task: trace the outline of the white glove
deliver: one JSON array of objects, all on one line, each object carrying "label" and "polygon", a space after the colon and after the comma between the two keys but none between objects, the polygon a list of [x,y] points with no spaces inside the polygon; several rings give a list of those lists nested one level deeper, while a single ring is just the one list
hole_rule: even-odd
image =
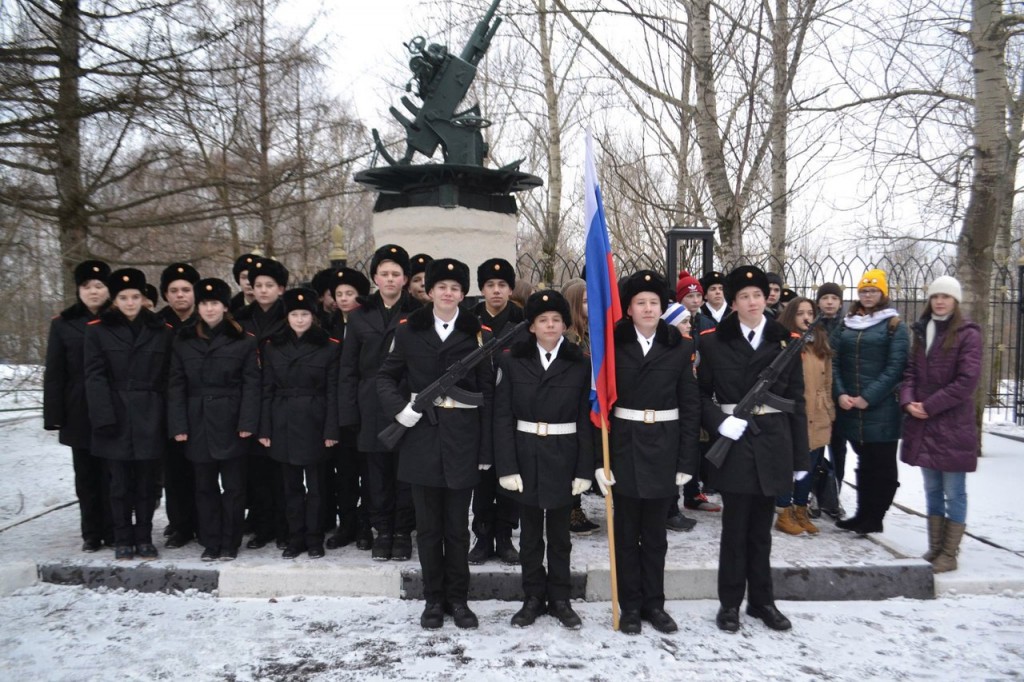
[{"label": "white glove", "polygon": [[411,402],[396,416],[396,421],[408,428],[412,428],[422,417],[422,413],[414,410]]},{"label": "white glove", "polygon": [[574,496],[579,495],[591,488],[591,481],[588,479],[574,478],[572,482],[571,493]]},{"label": "white glove", "polygon": [[478,470],[483,471],[487,471],[491,468],[491,464],[479,464],[478,466]]},{"label": "white glove", "polygon": [[675,483],[678,487],[686,484],[692,479],[692,475],[687,474],[683,473],[676,473]]},{"label": "white glove", "polygon": [[609,469],[609,477],[606,479],[603,467],[595,470],[595,479],[603,495],[607,496],[609,494],[611,486],[615,484],[614,474]]},{"label": "white glove", "polygon": [[730,415],[718,426],[718,431],[721,435],[734,441],[738,441],[742,436],[747,426],[747,421]]},{"label": "white glove", "polygon": [[499,477],[498,482],[501,487],[506,490],[516,492],[523,492],[523,484],[522,477],[518,474]]},{"label": "white glove", "polygon": [[794,481],[800,481],[807,477],[809,472],[807,471],[794,471],[793,478]]}]

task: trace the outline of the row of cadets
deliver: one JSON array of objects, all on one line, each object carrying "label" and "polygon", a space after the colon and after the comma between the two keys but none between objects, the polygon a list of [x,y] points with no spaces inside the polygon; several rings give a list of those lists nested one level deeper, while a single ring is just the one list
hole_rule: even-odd
[{"label": "row of cadets", "polygon": [[340,365],[338,414],[341,427],[358,427],[358,447],[365,454],[370,506],[370,521],[377,533],[370,556],[375,560],[409,560],[412,551],[411,536],[415,523],[410,486],[398,479],[398,453],[384,450],[376,435],[394,420],[382,410],[377,395],[377,375],[386,357],[399,323],[421,306],[405,289],[410,274],[410,261],[407,251],[398,245],[387,244],[378,248],[371,259],[370,274],[378,290],[365,298],[362,304],[348,315]]},{"label": "row of cadets", "polygon": [[458,628],[476,628],[479,620],[467,604],[469,581],[469,509],[473,488],[479,483],[480,471],[492,468],[493,369],[490,362],[480,362],[460,382],[460,388],[482,396],[482,405],[470,405],[445,396],[438,407],[431,407],[427,420],[411,407],[415,394],[439,378],[451,364],[475,351],[484,341],[485,330],[473,315],[459,308],[469,287],[469,268],[458,260],[443,258],[430,262],[424,283],[433,303],[411,313],[396,330],[392,346],[376,379],[382,412],[410,429],[399,444],[398,479],[410,485],[414,503],[418,550],[426,605],[421,617],[421,626],[430,630],[442,627],[445,613],[450,614]]},{"label": "row of cadets", "polygon": [[[520,556],[512,541],[512,532],[519,524],[518,506],[508,496],[499,494],[497,478],[493,469],[480,473],[480,481],[474,489],[472,504],[473,516],[472,529],[477,539],[469,555],[469,562],[475,565],[482,564],[495,555],[505,564],[516,565],[520,564]],[[508,261],[500,258],[492,258],[483,262],[477,269],[477,282],[483,298],[473,309],[473,314],[496,336],[501,336],[507,325],[515,325],[524,320],[523,309],[509,300],[516,283],[515,269]]]}]

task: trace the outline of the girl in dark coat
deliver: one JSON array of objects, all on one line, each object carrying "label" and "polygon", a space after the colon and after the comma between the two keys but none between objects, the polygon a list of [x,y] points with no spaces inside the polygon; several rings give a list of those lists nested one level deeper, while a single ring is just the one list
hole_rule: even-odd
[{"label": "girl in dark coat", "polygon": [[166,444],[165,418],[166,414],[165,392],[173,330],[152,312],[142,307],[145,275],[137,269],[129,268],[112,272],[107,283],[113,302],[112,307],[90,323],[85,338],[86,395],[92,432],[92,450],[107,460],[110,473],[110,491],[117,559],[156,558],[158,554],[152,542],[152,521],[157,499],[155,481]]},{"label": "girl in dark coat", "polygon": [[111,269],[105,262],[90,260],[81,263],[73,270],[78,293],[77,302],[63,311],[51,321],[44,375],[43,417],[45,430],[59,430],[59,442],[72,448],[76,493],[79,503],[81,522],[82,550],[89,553],[99,550],[102,540],[113,545],[113,527],[110,508],[108,477],[103,459],[91,451],[92,432],[85,397],[84,340],[88,323],[96,319],[110,302],[106,281]]},{"label": "girl in dark coat", "polygon": [[479,621],[467,604],[469,583],[469,507],[473,489],[480,479],[479,472],[493,466],[491,415],[493,392],[493,371],[489,362],[480,362],[458,383],[461,390],[481,396],[473,405],[446,396],[425,420],[411,405],[412,396],[439,378],[455,362],[473,352],[484,340],[484,328],[475,316],[458,308],[469,286],[469,268],[457,260],[442,258],[429,263],[425,283],[434,303],[411,314],[406,322],[398,325],[392,349],[381,368],[377,380],[381,409],[410,429],[399,444],[399,479],[410,484],[415,508],[418,552],[422,571],[426,603],[420,625],[428,630],[442,627],[445,612],[451,614],[457,628],[476,628]]},{"label": "girl in dark coat", "polygon": [[858,300],[830,337],[830,345],[833,349],[833,394],[839,407],[834,427],[851,445],[858,457],[857,482],[857,511],[854,516],[836,523],[838,528],[864,534],[882,531],[884,518],[899,486],[898,479],[897,446],[901,435],[902,417],[898,399],[898,388],[906,365],[909,343],[908,327],[899,319],[898,312],[889,305],[887,280],[884,272],[878,269],[867,271],[858,284]]},{"label": "girl in dark coat", "polygon": [[337,444],[339,429],[336,418],[337,408],[339,341],[329,336],[316,322],[317,301],[315,291],[299,287],[285,292],[284,300],[288,329],[272,339],[263,352],[263,407],[261,413],[260,442],[268,448],[271,458],[280,464],[284,481],[285,508],[288,521],[289,542],[282,554],[283,558],[295,558],[305,550],[311,558],[324,557],[324,514],[327,449]]},{"label": "girl in dark coat", "polygon": [[977,470],[978,442],[973,395],[980,377],[983,348],[980,328],[961,314],[959,305],[962,295],[961,284],[951,276],[938,277],[928,288],[929,302],[920,320],[913,325],[914,343],[900,393],[900,403],[907,415],[904,423],[901,459],[909,464],[921,467],[927,500],[929,549],[924,558],[931,562],[936,573],[956,570],[958,550],[965,528],[967,506],[966,473]]},{"label": "girl in dark coat", "polygon": [[[533,623],[539,615],[548,612],[567,628],[577,629],[582,623],[570,604],[570,513],[573,497],[590,488],[594,452],[589,415],[590,363],[579,347],[563,337],[571,318],[567,301],[558,292],[547,290],[530,295],[524,310],[531,336],[516,343],[499,358],[495,392],[494,425],[495,469],[502,492],[518,502],[522,527],[520,539],[523,589],[526,598],[522,609],[512,617],[512,626],[524,627]],[[548,573],[544,570],[545,535],[547,539]]]},{"label": "girl in dark coat", "polygon": [[[604,495],[613,489],[618,592],[622,606],[619,629],[626,634],[640,634],[642,620],[646,620],[661,633],[676,632],[677,624],[664,609],[664,571],[667,543],[665,519],[679,489],[697,472],[700,399],[692,368],[693,343],[660,318],[668,304],[667,284],[661,276],[651,271],[638,271],[624,282],[622,300],[625,316],[615,328],[614,343],[617,394],[609,428],[612,477],[607,479],[603,468],[597,468],[594,475]],[[601,453],[596,453],[595,466],[602,467]]]},{"label": "girl in dark coat", "polygon": [[168,430],[176,441],[185,445],[185,455],[195,470],[199,541],[205,547],[200,559],[206,561],[235,559],[242,539],[245,502],[245,473],[251,437],[258,429],[261,403],[260,373],[255,338],[244,331],[228,312],[231,288],[221,279],[206,279],[197,281],[195,292],[199,322],[180,331],[173,344],[168,393]]}]

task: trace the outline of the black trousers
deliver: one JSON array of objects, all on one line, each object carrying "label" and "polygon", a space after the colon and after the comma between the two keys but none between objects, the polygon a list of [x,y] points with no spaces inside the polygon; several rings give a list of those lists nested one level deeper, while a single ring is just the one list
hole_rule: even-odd
[{"label": "black trousers", "polygon": [[265,448],[254,441],[250,452],[247,470],[247,501],[252,529],[256,535],[279,540],[286,540],[288,536],[288,526],[285,512],[284,489],[280,464],[269,457]]},{"label": "black trousers", "polygon": [[366,460],[370,505],[370,522],[378,534],[411,533],[416,524],[413,500],[409,484],[397,480],[398,460],[398,452],[371,452],[365,454]]},{"label": "black trousers", "polygon": [[185,456],[187,443],[170,440],[165,449],[163,468],[163,473],[167,515],[169,523],[176,532],[191,536],[195,533],[197,526],[197,510],[195,489],[194,468]]},{"label": "black trousers", "polygon": [[[690,500],[694,499],[701,493],[701,489],[700,485],[701,481],[707,480],[708,474],[708,462],[705,456],[714,441],[699,441],[700,461],[697,475],[693,476],[682,488],[682,494],[683,500]],[[677,495],[676,499],[677,503],[679,499]]]},{"label": "black trousers", "polygon": [[858,457],[857,474],[857,491],[858,505],[857,516],[872,522],[881,522],[891,505],[898,487],[898,462],[897,457],[898,441],[870,442],[855,442],[851,441],[851,445]]},{"label": "black trousers", "polygon": [[198,516],[198,537],[200,544],[209,549],[224,550],[237,550],[240,546],[243,534],[243,526],[246,497],[246,472],[247,458],[243,456],[225,460],[219,460],[207,463],[193,463],[195,475]]},{"label": "black trousers", "polygon": [[114,529],[114,540],[117,545],[136,545],[152,543],[152,523],[156,505],[155,482],[160,466],[160,460],[138,460],[134,461],[114,460],[106,460],[110,476],[110,500]]},{"label": "black trousers", "polygon": [[412,485],[411,492],[415,508],[418,553],[422,572],[424,597],[428,603],[463,602],[467,601],[470,575],[468,562],[469,542],[468,516],[472,489],[454,490],[446,488]]},{"label": "black trousers", "polygon": [[324,541],[324,510],[326,487],[326,462],[307,465],[280,464],[283,483],[288,530],[288,543],[293,546],[311,546],[322,545]]},{"label": "black trousers", "polygon": [[664,573],[667,542],[665,520],[674,498],[642,499],[616,493],[613,487],[615,547],[618,593],[622,610],[634,610],[664,607]]},{"label": "black trousers", "polygon": [[509,535],[512,530],[518,527],[519,519],[519,513],[518,504],[507,496],[498,493],[497,476],[493,467],[485,471],[480,471],[480,480],[473,490],[472,504],[473,514],[472,530],[478,536],[496,535],[504,533]]},{"label": "black trousers", "polygon": [[746,591],[749,604],[760,606],[774,604],[770,562],[771,532],[775,502],[775,497],[727,492],[723,491],[722,533],[720,543],[718,578],[718,592],[721,606],[738,609]]},{"label": "black trousers", "polygon": [[[569,523],[571,504],[562,508],[547,510],[535,506],[519,504],[519,516],[522,524],[520,536],[520,554],[522,569],[522,585],[525,596],[532,596],[544,600],[569,600],[571,596],[571,582],[570,563],[571,545]],[[543,562],[545,555],[545,536],[547,540],[547,573]]]},{"label": "black trousers", "polygon": [[113,522],[111,509],[109,475],[106,460],[92,455],[90,449],[80,448],[72,448],[72,454],[76,494],[80,508],[81,532],[82,539],[112,544],[114,540]]},{"label": "black trousers", "polygon": [[[329,522],[325,529],[338,520],[342,523],[355,523],[358,513],[360,520],[368,520],[367,491],[368,486],[365,454],[358,450],[356,432],[350,429],[343,429],[341,439],[337,445],[328,449],[330,458],[327,468],[328,497],[326,518]],[[361,496],[363,500],[362,510],[358,507]]]}]

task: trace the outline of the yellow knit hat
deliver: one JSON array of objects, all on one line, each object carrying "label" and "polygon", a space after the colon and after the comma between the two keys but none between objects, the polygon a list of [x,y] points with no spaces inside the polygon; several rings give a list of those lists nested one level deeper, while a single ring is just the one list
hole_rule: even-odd
[{"label": "yellow knit hat", "polygon": [[888,296],[888,285],[885,272],[880,269],[873,269],[866,272],[857,284],[858,291],[864,288],[873,287],[879,289],[884,296]]}]

